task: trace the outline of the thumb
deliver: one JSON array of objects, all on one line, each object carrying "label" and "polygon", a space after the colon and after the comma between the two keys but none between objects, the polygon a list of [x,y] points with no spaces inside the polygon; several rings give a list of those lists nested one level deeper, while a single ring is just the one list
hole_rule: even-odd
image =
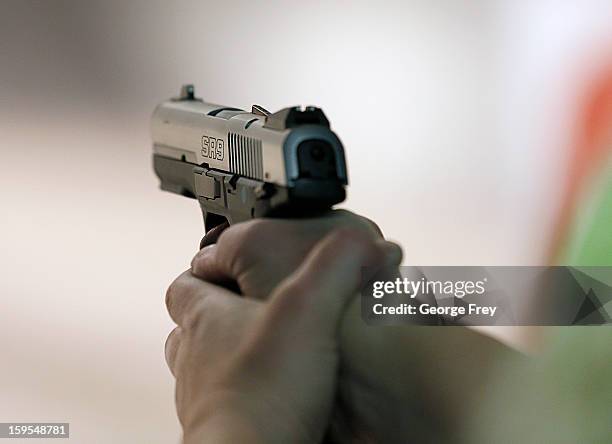
[{"label": "thumb", "polygon": [[[297,271],[279,285],[273,294],[269,305],[268,331],[278,333],[279,329],[285,328],[299,336],[317,334],[331,335],[335,334],[340,319],[348,303],[360,290],[363,283],[372,278],[377,271],[386,267],[395,267],[399,265],[402,255],[400,247],[395,244],[381,240],[374,240],[369,236],[355,230],[343,229],[330,234],[316,245]],[[364,277],[363,272],[369,273]]]}]

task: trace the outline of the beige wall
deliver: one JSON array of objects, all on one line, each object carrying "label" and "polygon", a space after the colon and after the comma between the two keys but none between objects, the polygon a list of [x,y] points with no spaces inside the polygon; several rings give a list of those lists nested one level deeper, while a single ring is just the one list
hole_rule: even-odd
[{"label": "beige wall", "polygon": [[199,94],[214,102],[245,107],[257,102],[272,110],[296,103],[321,105],[346,146],[351,184],[346,206],[376,219],[389,237],[401,241],[410,264],[525,264],[542,262],[558,195],[581,70],[575,68],[597,41],[609,40],[610,7],[603,2],[579,9],[542,2],[522,7],[511,1],[416,1],[381,4],[370,2],[235,2],[45,2],[3,1],[0,11],[0,421],[70,421],[73,443],[174,442],[179,434],[173,408],[172,381],[163,361],[163,342],[172,326],[162,303],[166,286],[189,264],[203,230],[196,202],[158,191],[150,163],[149,116],[156,102],[175,94],[181,83],[196,82]]}]

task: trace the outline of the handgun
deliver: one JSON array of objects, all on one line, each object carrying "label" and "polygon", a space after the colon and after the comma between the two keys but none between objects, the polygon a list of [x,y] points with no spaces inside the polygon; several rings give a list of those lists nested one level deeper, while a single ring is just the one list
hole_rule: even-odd
[{"label": "handgun", "polygon": [[259,105],[253,105],[251,111],[210,103],[196,97],[193,85],[183,85],[179,96],[165,101],[157,106],[152,116],[153,162],[161,189],[197,199],[200,205],[206,231],[226,222],[232,224],[260,217],[277,217],[312,216],[325,211],[345,199],[345,188],[348,183],[344,149],[321,109],[316,107],[288,107],[272,114]]}]

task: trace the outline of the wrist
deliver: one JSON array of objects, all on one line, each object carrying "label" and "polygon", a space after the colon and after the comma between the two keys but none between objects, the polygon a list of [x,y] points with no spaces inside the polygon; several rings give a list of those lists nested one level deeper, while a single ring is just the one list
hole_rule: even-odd
[{"label": "wrist", "polygon": [[263,444],[268,442],[256,425],[239,417],[227,414],[223,412],[221,412],[210,415],[198,424],[184,428],[183,444],[230,444],[244,442],[256,444]]},{"label": "wrist", "polygon": [[278,406],[271,402],[260,397],[234,392],[225,392],[221,395],[209,395],[199,406],[189,409],[191,415],[183,418],[183,444],[233,444],[243,442],[257,444],[284,444],[289,442],[302,443],[314,442],[297,419],[287,414],[286,406]]},{"label": "wrist", "polygon": [[265,437],[255,416],[249,411],[248,404],[244,401],[247,397],[243,394],[223,391],[215,391],[201,398],[200,402],[196,402],[184,410],[187,414],[182,417],[183,433],[183,444],[206,444],[210,443],[221,444],[241,442],[247,442],[257,444],[266,442]]}]

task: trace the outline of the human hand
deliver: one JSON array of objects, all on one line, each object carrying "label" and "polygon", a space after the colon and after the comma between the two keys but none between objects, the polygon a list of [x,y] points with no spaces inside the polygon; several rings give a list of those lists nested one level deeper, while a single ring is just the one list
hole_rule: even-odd
[{"label": "human hand", "polygon": [[[491,339],[465,328],[414,327],[380,328],[369,327],[361,320],[359,300],[353,300],[342,320],[340,341],[342,362],[338,396],[331,426],[334,439],[348,442],[404,442],[407,436],[430,439],[441,439],[461,422],[461,414],[474,399],[478,399],[478,393],[503,347]],[[197,276],[232,288],[238,286],[245,298],[264,299],[285,276],[293,271],[321,237],[340,226],[350,226],[375,239],[381,239],[380,230],[370,221],[345,211],[340,211],[323,218],[299,220],[261,219],[237,225],[223,232],[212,233],[219,243],[201,249],[192,262],[192,272]],[[383,271],[391,278],[398,269],[393,267]],[[396,246],[398,264],[402,253]]]},{"label": "human hand", "polygon": [[250,442],[281,443],[320,442],[329,420],[335,394],[338,359],[337,337],[339,321],[347,305],[360,288],[362,267],[397,266],[396,248],[353,229],[334,233],[317,243],[295,271],[275,286],[265,302],[237,297],[227,290],[196,278],[189,272],[183,273],[170,287],[167,294],[167,304],[171,317],[179,325],[168,338],[166,349],[167,361],[177,380],[176,398],[178,415],[184,430],[184,442]]},{"label": "human hand", "polygon": [[[303,219],[258,219],[235,225],[228,229],[228,225],[219,226],[208,232],[200,244],[204,246],[196,255],[191,264],[192,273],[200,278],[240,292],[247,297],[260,300],[268,298],[273,289],[286,277],[297,268],[316,243],[336,229],[352,229],[374,241],[383,239],[380,229],[374,222],[345,210],[334,210],[322,217]],[[401,249],[389,243],[390,253],[395,253],[401,260]]]}]

